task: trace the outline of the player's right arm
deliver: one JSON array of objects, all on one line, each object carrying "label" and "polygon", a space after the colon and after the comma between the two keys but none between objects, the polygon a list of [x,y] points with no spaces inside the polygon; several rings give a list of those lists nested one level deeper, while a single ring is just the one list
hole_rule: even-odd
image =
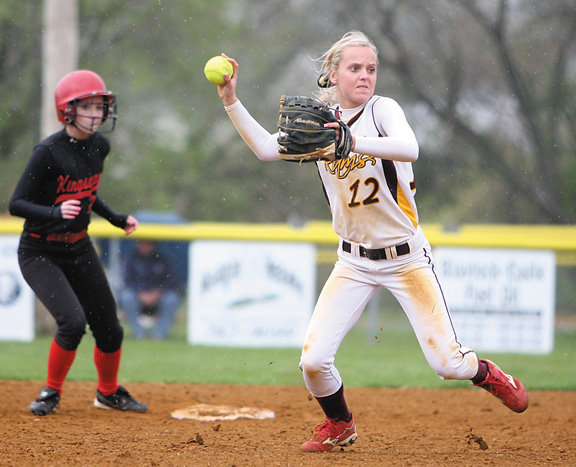
[{"label": "player's right arm", "polygon": [[11,215],[35,220],[52,220],[62,218],[61,210],[59,206],[45,205],[39,204],[38,199],[43,195],[39,193],[41,181],[49,176],[50,168],[53,163],[49,151],[42,146],[38,146],[34,150],[22,175],[12,195],[9,205],[9,211]]},{"label": "player's right arm", "polygon": [[234,71],[232,77],[225,75],[225,84],[217,86],[219,96],[229,117],[240,135],[258,158],[265,161],[276,160],[280,159],[278,152],[277,133],[271,134],[256,121],[242,104],[236,95],[236,86],[238,78],[239,64],[232,58],[226,57],[232,63]]},{"label": "player's right arm", "polygon": [[278,151],[278,133],[272,134],[262,127],[249,113],[239,100],[230,106],[224,107],[227,113],[238,132],[250,148],[259,159],[264,161],[279,160],[280,158]]}]

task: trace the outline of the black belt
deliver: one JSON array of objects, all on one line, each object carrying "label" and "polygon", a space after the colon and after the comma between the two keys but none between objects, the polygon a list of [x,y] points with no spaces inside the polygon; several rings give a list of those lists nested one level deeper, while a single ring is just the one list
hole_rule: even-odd
[{"label": "black belt", "polygon": [[[359,256],[364,257],[373,260],[392,259],[387,256],[386,251],[388,249],[396,251],[396,256],[402,256],[410,253],[410,247],[408,243],[405,243],[388,248],[372,249],[367,249],[362,246],[359,246]],[[352,249],[352,245],[346,241],[342,241],[342,247],[345,252],[351,253]]]}]

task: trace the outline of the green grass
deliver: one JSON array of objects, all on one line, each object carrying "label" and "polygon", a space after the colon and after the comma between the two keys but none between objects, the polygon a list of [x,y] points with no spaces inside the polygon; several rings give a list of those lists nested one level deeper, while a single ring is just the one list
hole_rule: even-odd
[{"label": "green grass", "polygon": [[[283,385],[303,385],[298,365],[300,352],[299,348],[277,349],[254,349],[189,345],[185,339],[183,326],[178,326],[173,339],[162,342],[125,338],[119,379],[124,382],[213,383]],[[369,318],[363,319],[345,340],[337,356],[336,363],[348,387],[468,387],[469,381],[442,381],[430,369],[409,326],[401,319],[393,316],[384,330],[379,330],[382,326],[370,326]],[[520,378],[528,389],[548,390],[553,389],[576,390],[576,330],[556,330],[554,351],[548,355],[504,354],[481,354],[493,360],[507,371]],[[39,336],[32,343],[0,342],[0,380],[44,380],[51,336]],[[87,334],[79,347],[76,360],[68,376],[68,380],[91,381],[96,379],[92,356],[94,342],[92,336]]]}]

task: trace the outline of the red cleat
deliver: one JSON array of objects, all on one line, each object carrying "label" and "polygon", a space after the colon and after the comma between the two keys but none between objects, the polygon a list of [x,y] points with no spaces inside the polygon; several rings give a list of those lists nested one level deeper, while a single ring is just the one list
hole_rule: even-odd
[{"label": "red cleat", "polygon": [[327,417],[326,420],[315,428],[315,433],[312,439],[302,444],[300,450],[308,452],[326,452],[337,446],[345,446],[354,443],[358,436],[353,417],[349,422],[341,421],[336,421]]},{"label": "red cleat", "polygon": [[495,364],[488,360],[480,360],[488,365],[488,372],[485,381],[474,385],[486,390],[499,399],[505,405],[514,412],[520,413],[526,410],[528,406],[528,397],[527,392],[521,382],[512,376],[504,372]]}]

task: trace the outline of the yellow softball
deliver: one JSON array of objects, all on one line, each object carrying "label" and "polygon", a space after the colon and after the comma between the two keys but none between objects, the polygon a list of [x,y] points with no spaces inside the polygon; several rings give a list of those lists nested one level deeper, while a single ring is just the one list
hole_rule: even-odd
[{"label": "yellow softball", "polygon": [[207,79],[212,83],[217,85],[221,85],[225,83],[224,74],[228,73],[231,77],[233,74],[233,67],[230,61],[223,56],[219,55],[211,58],[207,62],[204,68],[204,73]]}]

